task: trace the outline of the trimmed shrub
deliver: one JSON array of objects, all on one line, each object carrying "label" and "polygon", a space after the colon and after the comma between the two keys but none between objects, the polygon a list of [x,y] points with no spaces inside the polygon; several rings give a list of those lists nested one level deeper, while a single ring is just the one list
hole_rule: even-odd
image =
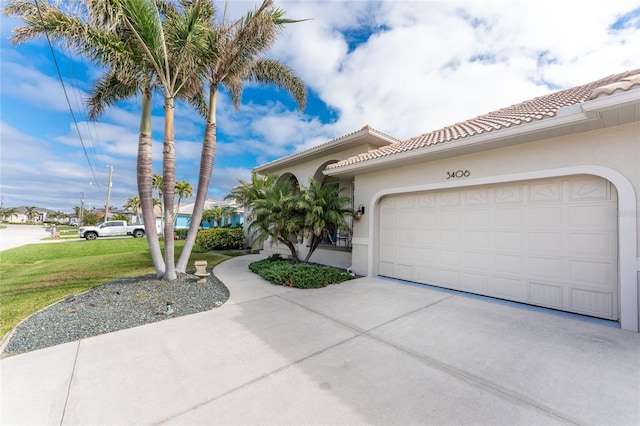
[{"label": "trimmed shrub", "polygon": [[304,289],[325,287],[330,284],[335,284],[354,278],[349,274],[333,267],[305,263],[299,264],[294,264],[276,254],[269,257],[269,258],[254,262],[248,265],[250,270],[273,284],[290,286]]},{"label": "trimmed shrub", "polygon": [[215,250],[224,250],[239,249],[244,247],[246,238],[242,228],[209,228],[211,229],[201,230],[197,233],[195,244],[208,251]]},{"label": "trimmed shrub", "polygon": [[188,232],[188,230],[187,228],[183,229],[182,228],[180,229],[175,229],[174,233],[176,241],[177,240],[185,240]]}]

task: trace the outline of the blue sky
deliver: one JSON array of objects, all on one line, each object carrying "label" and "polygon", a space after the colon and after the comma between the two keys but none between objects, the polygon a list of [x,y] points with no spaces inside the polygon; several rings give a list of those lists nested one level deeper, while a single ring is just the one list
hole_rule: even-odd
[{"label": "blue sky", "polygon": [[[248,180],[252,167],[358,130],[366,124],[402,140],[529,99],[640,66],[640,1],[585,2],[517,1],[308,1],[277,1],[291,18],[312,18],[287,28],[268,56],[287,62],[303,79],[310,93],[307,108],[300,112],[287,94],[269,87],[247,86],[240,111],[235,111],[225,93],[218,106],[218,146],[209,198],[222,199],[240,179]],[[111,108],[97,122],[89,122],[82,102],[99,70],[80,57],[61,47],[54,48],[74,115],[69,110],[49,47],[44,39],[13,47],[7,40],[18,21],[2,16],[0,35],[0,193],[4,207],[32,205],[70,213],[85,192],[86,207],[104,207],[109,164],[114,166],[111,206],[122,207],[128,197],[136,195],[136,151],[140,102],[137,98]],[[204,121],[189,107],[179,106],[176,111],[177,178],[196,186]],[[154,110],[154,170],[161,174],[162,108]],[[239,16],[259,3],[253,1],[231,1],[230,15]]]}]

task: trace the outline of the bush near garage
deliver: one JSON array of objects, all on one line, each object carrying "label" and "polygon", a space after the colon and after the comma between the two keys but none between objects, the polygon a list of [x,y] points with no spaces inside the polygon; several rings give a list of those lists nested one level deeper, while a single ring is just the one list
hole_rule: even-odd
[{"label": "bush near garage", "polygon": [[222,250],[239,249],[244,247],[246,242],[246,238],[242,228],[209,228],[211,229],[201,230],[197,233],[195,244],[206,251],[217,250]]},{"label": "bush near garage", "polygon": [[336,284],[353,278],[353,276],[334,267],[304,263],[295,264],[288,260],[281,258],[280,255],[273,255],[268,258],[248,264],[250,270],[273,284],[290,286],[305,289],[325,287],[330,284]]}]

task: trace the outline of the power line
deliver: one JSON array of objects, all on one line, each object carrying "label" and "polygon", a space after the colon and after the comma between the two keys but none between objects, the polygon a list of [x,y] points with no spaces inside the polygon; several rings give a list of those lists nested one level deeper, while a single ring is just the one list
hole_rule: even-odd
[{"label": "power line", "polygon": [[94,179],[97,183],[97,179],[95,175],[95,172],[91,163],[81,134],[79,128],[75,115],[72,108],[62,76],[48,32],[42,16],[41,11],[38,0],[33,0],[37,8],[39,16],[43,25],[44,30],[47,41],[53,58],[54,64],[62,86],[69,109],[71,115],[81,144],[87,161]]}]

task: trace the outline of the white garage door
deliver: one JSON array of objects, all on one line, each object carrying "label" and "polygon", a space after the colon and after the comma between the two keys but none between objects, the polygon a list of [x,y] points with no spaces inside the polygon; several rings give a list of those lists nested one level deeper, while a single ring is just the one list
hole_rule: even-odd
[{"label": "white garage door", "polygon": [[610,319],[618,320],[617,191],[608,181],[591,176],[578,176],[448,190],[402,194],[384,197],[380,203],[378,261],[379,275],[438,286]]}]

